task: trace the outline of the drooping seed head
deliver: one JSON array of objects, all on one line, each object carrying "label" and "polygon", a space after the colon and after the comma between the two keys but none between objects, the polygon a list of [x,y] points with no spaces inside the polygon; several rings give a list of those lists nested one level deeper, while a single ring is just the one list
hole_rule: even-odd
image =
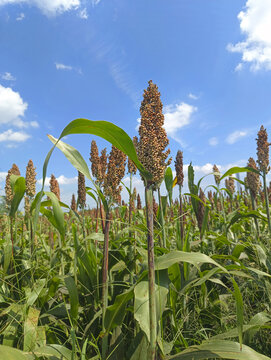
[{"label": "drooping seed head", "polygon": [[155,187],[162,181],[166,167],[170,164],[171,160],[166,161],[166,160],[171,150],[164,151],[169,142],[166,132],[163,126],[164,124],[164,116],[162,110],[163,106],[160,98],[160,94],[157,86],[151,81],[149,81],[149,87],[144,91],[143,98],[140,109],[141,117],[141,123],[139,127],[139,132],[140,138],[137,147],[138,158],[146,169],[152,176],[152,179],[147,181],[147,185],[153,185]]},{"label": "drooping seed head", "polygon": [[60,190],[59,185],[57,180],[53,174],[51,174],[50,183],[50,191],[55,194],[59,201],[60,201]]},{"label": "drooping seed head", "polygon": [[[260,183],[260,178],[259,174],[252,172],[247,172],[246,181],[246,183],[251,192],[252,196],[255,198],[259,192],[261,184]],[[248,161],[247,167],[249,167],[253,169],[258,170],[255,161],[251,156]]]},{"label": "drooping seed head", "polygon": [[269,163],[269,148],[270,144],[268,141],[268,137],[266,129],[264,129],[263,125],[262,125],[259,132],[258,131],[257,146],[257,155],[258,159],[257,161],[259,168],[262,172],[266,173],[270,170]]},{"label": "drooping seed head", "polygon": [[175,167],[177,180],[177,184],[180,186],[183,186],[184,177],[183,166],[183,152],[179,150],[177,153],[175,163]]},{"label": "drooping seed head", "polygon": [[34,167],[33,162],[34,161],[30,160],[29,161],[26,168],[26,175],[25,179],[26,185],[26,194],[31,198],[33,198],[35,196],[36,192],[36,181],[37,183],[36,176],[36,171],[35,173],[36,168]]}]

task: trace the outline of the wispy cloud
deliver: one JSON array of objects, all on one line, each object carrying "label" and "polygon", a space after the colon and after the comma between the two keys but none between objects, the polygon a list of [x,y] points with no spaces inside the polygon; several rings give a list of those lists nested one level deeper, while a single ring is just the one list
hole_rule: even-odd
[{"label": "wispy cloud", "polygon": [[193,94],[194,93],[190,93],[189,92],[188,97],[193,100],[198,100],[199,98],[200,97]]},{"label": "wispy cloud", "polygon": [[214,146],[218,145],[218,138],[216,137],[211,137],[208,141],[208,142],[210,146]]},{"label": "wispy cloud", "polygon": [[229,144],[233,144],[240,140],[240,139],[249,135],[249,133],[246,129],[245,131],[238,130],[233,132],[227,136],[226,141]]},{"label": "wispy cloud", "polygon": [[55,62],[55,66],[57,70],[68,71],[75,71],[79,74],[81,75],[82,74],[82,70],[80,68],[74,67],[70,65],[68,65],[61,63]]},{"label": "wispy cloud", "polygon": [[39,8],[42,12],[43,13],[48,16],[53,16],[64,13],[64,12],[73,10],[77,9],[80,5],[80,0],[0,0],[0,6],[3,6],[9,4],[21,4],[23,3],[35,6]]},{"label": "wispy cloud", "polygon": [[242,11],[237,15],[240,22],[240,30],[245,36],[245,40],[237,43],[238,44],[228,44],[227,49],[231,52],[241,53],[242,57],[242,61],[236,66],[235,70],[240,71],[243,67],[242,65],[246,63],[250,64],[250,70],[255,71],[262,69],[271,70],[271,1],[267,0],[247,0],[244,11]]},{"label": "wispy cloud", "polygon": [[10,72],[6,72],[1,75],[0,76],[2,80],[9,81],[15,81],[16,79]]},{"label": "wispy cloud", "polygon": [[81,9],[78,13],[78,16],[82,19],[86,19],[84,20],[88,19],[88,13],[86,8]]},{"label": "wispy cloud", "polygon": [[56,61],[55,65],[57,70],[65,70],[69,71],[73,70],[73,67],[69,65],[61,64],[63,63],[57,63]]},{"label": "wispy cloud", "polygon": [[17,16],[16,21],[21,21],[25,18],[25,14],[23,13],[21,13]]}]

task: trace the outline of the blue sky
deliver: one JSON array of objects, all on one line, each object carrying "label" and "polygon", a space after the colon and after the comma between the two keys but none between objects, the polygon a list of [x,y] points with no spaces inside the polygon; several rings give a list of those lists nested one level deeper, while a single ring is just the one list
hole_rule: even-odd
[{"label": "blue sky", "polygon": [[[256,157],[256,135],[262,123],[271,134],[271,110],[270,104],[271,81],[271,2],[267,0],[138,0],[134,1],[120,0],[0,0],[0,181],[0,190],[3,194],[5,174],[13,162],[17,163],[23,176],[28,159],[32,158],[40,179],[44,159],[51,146],[46,133],[57,137],[68,122],[78,117],[110,121],[121,127],[131,136],[137,135],[137,122],[142,94],[150,78],[158,85],[164,107],[165,125],[170,141],[171,153],[174,159],[178,149],[183,150],[185,165],[192,161],[199,177],[211,171],[211,164],[217,163],[223,171],[233,164],[244,165],[250,156]],[[59,151],[55,151],[47,175],[54,173],[60,180],[63,199],[68,202],[72,192],[76,192],[76,172]],[[74,136],[67,137],[67,142],[76,147],[88,161],[91,136]],[[104,145],[110,151],[110,145],[97,139],[100,150]],[[140,181],[136,179],[135,183],[140,188]]]}]

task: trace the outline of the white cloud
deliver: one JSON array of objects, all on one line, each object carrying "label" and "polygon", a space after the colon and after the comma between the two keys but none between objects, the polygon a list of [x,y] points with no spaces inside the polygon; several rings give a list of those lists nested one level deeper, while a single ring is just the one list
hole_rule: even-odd
[{"label": "white cloud", "polygon": [[5,87],[0,84],[0,125],[7,124],[19,127],[25,127],[25,122],[20,118],[24,116],[25,111],[27,110],[28,104],[24,102],[19,93],[15,91],[8,87]]},{"label": "white cloud", "polygon": [[21,21],[25,18],[25,14],[24,13],[20,13],[16,19],[16,21]]},{"label": "white cloud", "polygon": [[0,0],[0,6],[6,5],[9,4],[20,4],[24,3],[38,7],[44,14],[48,16],[52,16],[76,9],[80,6],[80,0]]},{"label": "white cloud", "polygon": [[[70,178],[63,176],[65,175],[60,175],[60,176],[56,178],[60,186],[61,185],[67,185],[76,184],[77,182],[77,176]],[[45,182],[45,186],[49,186],[50,184],[50,177],[46,177]],[[38,184],[42,185],[42,179],[39,179],[38,182]]]},{"label": "white cloud", "polygon": [[173,105],[169,105],[164,108],[164,112],[165,120],[164,126],[169,136],[175,136],[177,131],[183,127],[189,124],[190,124],[192,114],[197,111],[197,108],[193,106],[183,102],[179,104]]},{"label": "white cloud", "polygon": [[[256,71],[262,69],[271,70],[271,0],[247,0],[245,10],[240,12],[238,16],[241,31],[245,36],[245,40],[236,44],[229,44],[227,48],[230,52],[242,53],[242,63],[249,63],[251,71]],[[239,64],[235,70],[241,70],[241,65]]]},{"label": "white cloud", "polygon": [[243,131],[237,130],[232,133],[226,138],[226,142],[229,144],[233,144],[239,140],[243,137],[247,136],[248,135],[248,131]]},{"label": "white cloud", "polygon": [[10,129],[9,129],[1,133],[0,134],[0,142],[24,142],[30,138],[31,136],[28,134],[24,132],[16,131],[14,131]]},{"label": "white cloud", "polygon": [[69,65],[67,65],[60,63],[55,63],[56,69],[59,70],[69,70],[67,71],[73,70],[73,67]]},{"label": "white cloud", "polygon": [[85,7],[84,9],[80,10],[78,14],[79,17],[83,19],[88,19],[88,15],[87,10]]},{"label": "white cloud", "polygon": [[16,79],[11,73],[7,72],[5,72],[5,73],[1,75],[1,79],[8,81],[15,81]]},{"label": "white cloud", "polygon": [[217,137],[213,137],[208,140],[209,144],[209,145],[214,146],[218,145],[218,141]]},{"label": "white cloud", "polygon": [[199,98],[199,97],[191,93],[189,93],[188,97],[193,100],[198,100]]}]

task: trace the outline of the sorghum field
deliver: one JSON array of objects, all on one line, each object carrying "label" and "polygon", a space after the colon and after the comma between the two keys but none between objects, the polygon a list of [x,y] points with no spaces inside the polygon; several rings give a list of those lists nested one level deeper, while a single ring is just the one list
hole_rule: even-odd
[{"label": "sorghum field", "polygon": [[[171,359],[181,360],[214,359],[262,360],[271,358],[271,339],[270,335],[271,315],[271,225],[269,209],[271,190],[265,179],[269,171],[269,145],[266,130],[262,126],[251,149],[257,152],[257,159],[249,158],[246,168],[235,167],[222,174],[216,165],[207,179],[216,184],[203,188],[201,180],[195,184],[193,165],[188,167],[188,180],[184,179],[183,166],[183,153],[170,154],[168,138],[163,126],[164,120],[158,87],[151,80],[144,94],[140,109],[141,123],[138,136],[131,140],[123,130],[108,122],[77,119],[68,124],[58,139],[49,136],[53,146],[43,164],[43,180],[45,180],[48,162],[54,163],[54,152],[60,150],[78,171],[78,195],[71,198],[71,204],[61,203],[59,186],[55,176],[51,176],[49,193],[43,190],[36,194],[36,173],[32,160],[28,162],[25,178],[14,163],[8,173],[0,220],[1,251],[0,324],[0,360],[61,359],[65,360],[124,359],[136,360]],[[87,134],[98,135],[112,144],[111,152],[99,151],[95,141],[91,142],[90,159],[83,159],[79,152],[60,139],[72,134]],[[133,175],[140,174],[145,186],[145,198],[141,199],[133,185]],[[127,188],[121,182],[128,169],[131,187]],[[128,205],[121,200],[121,190],[130,194]],[[88,210],[86,204],[88,196],[95,201],[96,207]],[[168,196],[161,196],[159,188],[164,181]],[[179,190],[179,197],[173,198],[173,187]]]}]

